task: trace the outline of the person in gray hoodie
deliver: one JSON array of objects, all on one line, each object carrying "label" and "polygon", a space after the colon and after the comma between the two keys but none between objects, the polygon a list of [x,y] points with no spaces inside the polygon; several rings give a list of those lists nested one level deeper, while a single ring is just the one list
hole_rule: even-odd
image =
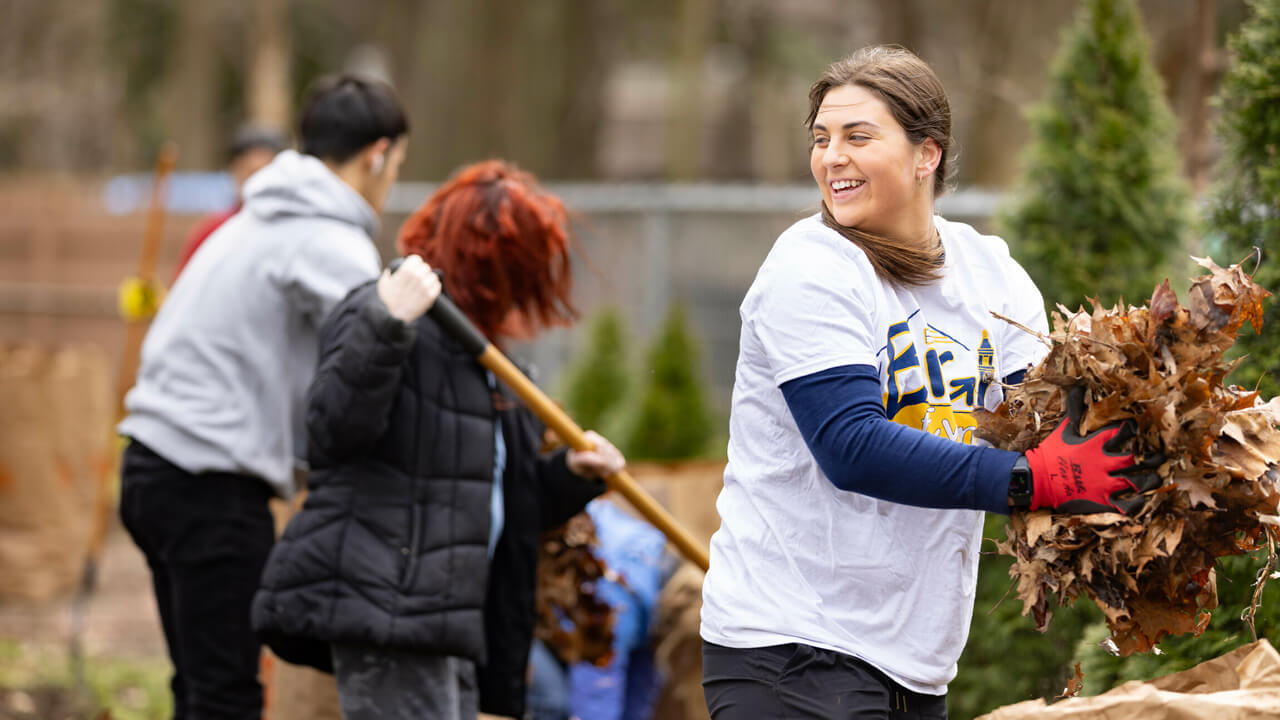
[{"label": "person in gray hoodie", "polygon": [[293,495],[294,457],[305,457],[303,418],[305,394],[317,366],[317,330],[327,313],[355,286],[379,276],[380,260],[372,239],[381,209],[406,152],[408,123],[394,92],[384,84],[346,76],[321,81],[306,101],[300,119],[301,153],[285,149],[244,187],[244,207],[205,241],[176,282],[145,338],[136,384],[125,399],[127,414],[117,430],[130,440],[122,461],[121,519],[148,561],[173,669],[174,718],[261,718],[263,693],[258,677],[260,643],[250,627],[250,605],[275,535],[268,499]]}]

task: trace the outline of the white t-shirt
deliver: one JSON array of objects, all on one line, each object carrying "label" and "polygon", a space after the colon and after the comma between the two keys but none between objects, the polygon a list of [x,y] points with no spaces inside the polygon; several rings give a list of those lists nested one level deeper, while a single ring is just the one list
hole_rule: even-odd
[{"label": "white t-shirt", "polygon": [[815,216],[797,222],[779,237],[741,304],[742,332],[732,402],[727,470],[716,506],[723,523],[712,539],[710,570],[703,585],[702,637],[712,643],[740,649],[798,642],[863,658],[912,691],[943,695],[967,638],[973,608],[982,526],[981,511],[914,508],[838,489],[824,475],[806,445],[779,388],[784,382],[842,365],[859,364],[878,368],[889,419],[965,443],[973,443],[974,407],[995,408],[1003,396],[997,380],[1037,362],[1048,350],[1038,339],[990,315],[991,309],[1047,334],[1042,296],[999,237],[981,235],[968,225],[934,217],[946,252],[943,280],[925,287],[897,288],[880,280],[862,251]]}]

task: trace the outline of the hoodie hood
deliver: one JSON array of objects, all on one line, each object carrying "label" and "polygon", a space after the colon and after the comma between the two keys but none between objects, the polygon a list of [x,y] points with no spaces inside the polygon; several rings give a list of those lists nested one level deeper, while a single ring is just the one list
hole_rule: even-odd
[{"label": "hoodie hood", "polygon": [[376,235],[379,224],[377,214],[369,203],[353,188],[335,174],[318,158],[291,150],[284,150],[277,154],[274,160],[255,174],[246,182],[243,193],[245,210],[264,220],[275,220],[291,217],[314,217],[330,219],[350,224],[360,228],[371,237]]}]

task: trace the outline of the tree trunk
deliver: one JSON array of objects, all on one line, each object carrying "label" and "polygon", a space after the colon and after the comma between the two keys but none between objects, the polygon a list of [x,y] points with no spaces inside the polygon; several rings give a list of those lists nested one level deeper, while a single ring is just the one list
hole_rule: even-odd
[{"label": "tree trunk", "polygon": [[667,177],[672,180],[691,180],[699,173],[702,155],[701,140],[705,101],[705,62],[711,39],[712,23],[715,9],[712,0],[682,0],[676,15],[676,39],[675,58],[671,67],[670,98],[667,149]]},{"label": "tree trunk", "polygon": [[1193,192],[1199,194],[1207,184],[1209,171],[1208,151],[1209,137],[1207,120],[1209,100],[1213,85],[1216,27],[1215,0],[1196,0],[1194,11],[1194,21],[1188,29],[1190,34],[1188,45],[1192,51],[1186,54],[1187,65],[1186,72],[1189,86],[1187,119],[1185,129],[1185,173],[1192,186]]},{"label": "tree trunk", "polygon": [[290,59],[292,42],[287,18],[288,0],[256,0],[253,11],[253,40],[247,75],[247,94],[248,120],[254,124],[283,131],[290,129],[291,96]]},{"label": "tree trunk", "polygon": [[605,88],[612,71],[619,26],[619,6],[615,0],[570,0],[561,23],[565,51],[559,76],[561,81],[561,96],[551,120],[555,130],[554,153],[545,171],[552,176],[569,179],[586,179],[595,177],[598,172],[598,154],[605,98]]},{"label": "tree trunk", "polygon": [[722,180],[738,180],[751,178],[756,174],[757,154],[755,131],[767,106],[763,101],[767,87],[775,81],[771,72],[769,52],[770,10],[765,4],[753,1],[727,5],[730,44],[739,52],[740,70],[733,78],[719,116],[715,122],[710,143],[715,161],[707,168],[706,177]]},{"label": "tree trunk", "polygon": [[168,133],[179,145],[179,168],[207,170],[222,166],[217,148],[218,126],[215,115],[216,70],[218,27],[223,10],[222,3],[217,0],[203,0],[199,2],[174,4],[172,11],[177,15],[174,51],[175,62],[169,75],[167,91]]},{"label": "tree trunk", "polygon": [[[470,150],[464,136],[472,132],[475,113],[492,111],[467,100],[464,83],[467,75],[482,82],[470,63],[469,40],[477,3],[466,3],[449,0],[400,0],[384,6],[380,24],[392,40],[392,56],[404,64],[397,68],[397,79],[410,121],[410,146],[402,177],[427,180],[442,180]],[[440,28],[450,28],[450,32],[440,32]]]},{"label": "tree trunk", "polygon": [[955,43],[939,37],[922,49],[946,89],[952,105],[954,141],[951,166],[956,184],[971,187],[999,187],[1008,185],[1018,174],[1020,149],[1028,135],[1025,109],[1040,99],[1044,91],[1048,66],[1063,26],[1071,20],[1071,5],[1051,3],[1009,3],[996,0],[964,0],[947,4],[932,15],[933,22],[955,29],[954,37],[1001,38],[1001,42]]},{"label": "tree trunk", "polygon": [[898,44],[918,54],[923,54],[920,46],[921,34],[920,10],[912,0],[898,0],[894,2],[883,3],[879,4],[881,37],[877,42]]}]

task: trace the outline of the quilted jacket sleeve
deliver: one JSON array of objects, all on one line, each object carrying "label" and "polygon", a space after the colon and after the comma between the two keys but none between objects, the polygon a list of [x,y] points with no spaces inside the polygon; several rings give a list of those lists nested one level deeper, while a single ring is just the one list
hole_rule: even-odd
[{"label": "quilted jacket sleeve", "polygon": [[354,289],[332,312],[321,331],[319,367],[308,394],[306,415],[310,461],[313,466],[331,465],[370,448],[386,429],[394,401],[400,385],[404,363],[415,342],[415,328],[392,316],[377,294],[375,284],[369,283]]},{"label": "quilted jacket sleeve", "polygon": [[543,500],[541,504],[543,529],[545,531],[559,526],[584,509],[588,503],[607,489],[603,480],[582,477],[570,471],[567,465],[567,450],[562,448],[558,451],[541,456],[538,461],[538,476]]}]

